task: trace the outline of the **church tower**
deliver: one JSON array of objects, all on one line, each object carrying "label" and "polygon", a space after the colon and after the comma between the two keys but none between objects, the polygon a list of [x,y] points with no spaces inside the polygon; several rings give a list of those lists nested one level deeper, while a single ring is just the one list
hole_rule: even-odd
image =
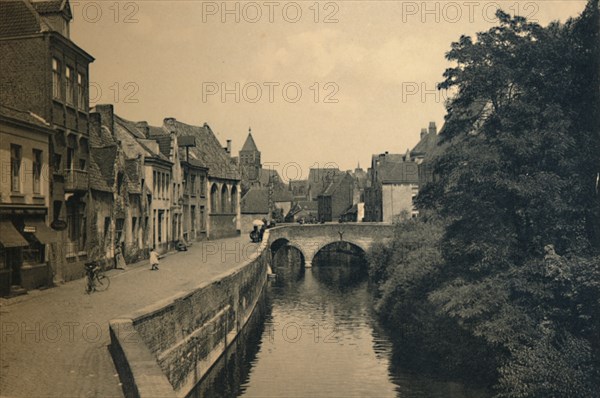
[{"label": "church tower", "polygon": [[259,183],[259,174],[262,166],[261,163],[261,154],[256,145],[252,136],[251,130],[249,127],[249,132],[246,140],[242,148],[239,153],[240,168],[242,173],[242,182],[244,185],[251,186]]}]

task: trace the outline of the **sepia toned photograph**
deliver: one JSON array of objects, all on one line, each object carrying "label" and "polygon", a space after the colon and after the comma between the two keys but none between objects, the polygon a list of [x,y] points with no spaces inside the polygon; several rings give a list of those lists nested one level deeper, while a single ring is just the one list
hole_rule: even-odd
[{"label": "sepia toned photograph", "polygon": [[600,393],[600,0],[0,0],[0,398],[255,398],[597,398]]}]

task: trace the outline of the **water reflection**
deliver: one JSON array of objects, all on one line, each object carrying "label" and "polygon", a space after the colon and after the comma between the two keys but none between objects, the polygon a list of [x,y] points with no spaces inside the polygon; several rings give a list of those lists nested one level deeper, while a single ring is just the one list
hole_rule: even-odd
[{"label": "water reflection", "polygon": [[301,396],[334,397],[372,396],[383,397],[485,397],[484,393],[469,389],[459,383],[443,382],[402,370],[392,362],[393,347],[385,332],[378,324],[371,309],[367,281],[367,271],[364,260],[350,252],[336,253],[324,251],[314,259],[312,269],[304,269],[301,255],[295,248],[283,247],[275,255],[272,267],[278,278],[268,286],[263,302],[236,343],[191,396],[196,397],[246,396],[251,397],[297,397]]}]

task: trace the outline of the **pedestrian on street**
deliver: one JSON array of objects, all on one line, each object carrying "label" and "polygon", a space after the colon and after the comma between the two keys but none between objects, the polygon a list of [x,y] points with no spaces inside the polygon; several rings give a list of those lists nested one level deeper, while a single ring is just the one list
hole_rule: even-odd
[{"label": "pedestrian on street", "polygon": [[150,253],[150,256],[151,270],[158,270],[159,260],[159,256],[154,247]]}]

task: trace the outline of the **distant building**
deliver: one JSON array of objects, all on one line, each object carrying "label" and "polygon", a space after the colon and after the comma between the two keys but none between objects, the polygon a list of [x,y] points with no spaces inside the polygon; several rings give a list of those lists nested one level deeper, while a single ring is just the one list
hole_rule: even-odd
[{"label": "distant building", "polygon": [[273,209],[269,208],[269,187],[253,187],[241,198],[242,228],[242,232],[249,232],[252,228],[252,222],[255,220],[269,219],[277,221],[283,221],[284,217],[289,214],[292,207],[292,197],[290,192],[286,190],[275,190],[273,191],[271,200],[273,204]]},{"label": "distant building", "polygon": [[262,167],[261,158],[261,154],[255,142],[250,129],[248,135],[239,153],[238,161],[241,177],[242,197],[251,187],[266,187],[272,183],[275,190],[280,190],[286,188],[276,170]]},{"label": "distant building", "polygon": [[372,163],[369,171],[370,175],[368,186],[365,190],[365,221],[388,222],[394,222],[402,213],[415,217],[418,213],[414,206],[414,201],[419,191],[419,187],[432,179],[431,165],[428,161],[428,155],[434,150],[438,143],[437,129],[435,122],[431,122],[428,129],[422,129],[419,143],[410,151],[403,155],[385,153],[372,156]]},{"label": "distant building", "polygon": [[317,199],[318,203],[318,220],[327,222],[340,219],[344,215],[353,207],[356,189],[354,179],[350,173],[345,173],[336,176],[328,185],[323,192],[319,194]]},{"label": "distant building", "polygon": [[345,173],[337,168],[311,168],[309,171],[307,190],[307,194],[308,200],[317,200],[318,196],[324,192],[330,184],[339,180]]}]

